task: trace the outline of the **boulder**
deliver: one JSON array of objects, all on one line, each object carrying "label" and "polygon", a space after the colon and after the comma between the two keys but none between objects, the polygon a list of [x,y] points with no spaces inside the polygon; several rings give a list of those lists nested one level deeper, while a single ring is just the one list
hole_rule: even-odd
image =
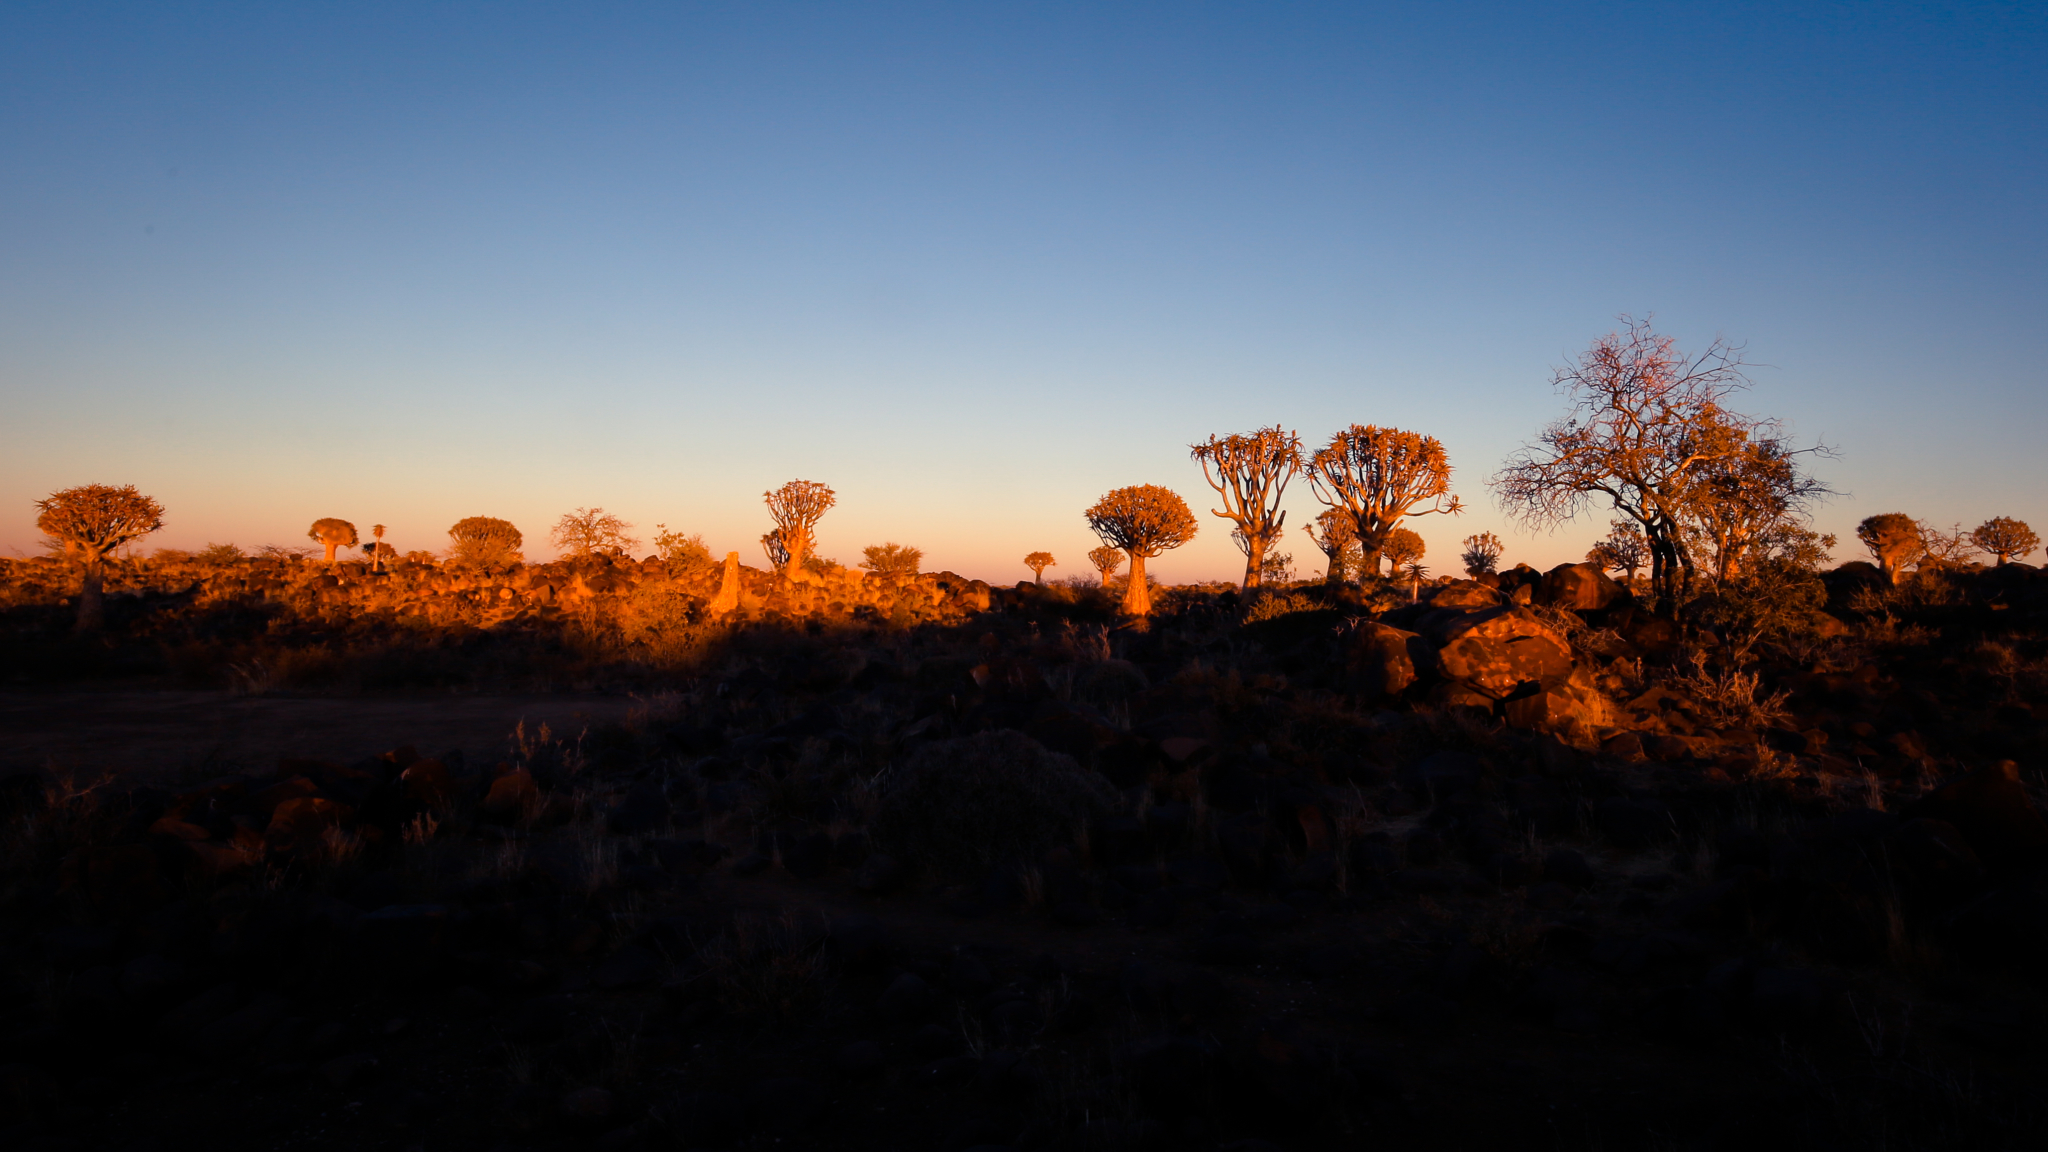
[{"label": "boulder", "polygon": [[1572,672],[1573,658],[1567,640],[1529,611],[1518,607],[1502,606],[1456,616],[1436,625],[1435,632],[1442,639],[1434,661],[1438,672],[1444,679],[1495,700],[1564,685]]},{"label": "boulder", "polygon": [[1432,608],[1482,609],[1503,604],[1503,596],[1495,589],[1470,580],[1450,582],[1441,586],[1428,600]]},{"label": "boulder", "polygon": [[1599,566],[1591,563],[1562,564],[1547,573],[1534,593],[1534,602],[1557,608],[1578,611],[1596,611],[1605,609],[1628,598],[1628,592],[1606,575]]},{"label": "boulder", "polygon": [[1599,748],[1601,739],[1617,726],[1618,710],[1613,701],[1599,690],[1590,671],[1576,664],[1562,683],[1542,685],[1537,691],[1509,699],[1503,706],[1503,714],[1510,725],[1526,730],[1550,733],[1566,743],[1587,751]]},{"label": "boulder", "polygon": [[1428,668],[1432,655],[1430,649],[1418,634],[1383,624],[1369,622],[1361,625],[1351,636],[1347,654],[1347,667],[1351,682],[1356,690],[1366,697],[1387,697],[1397,695],[1415,682],[1418,666]]},{"label": "boulder", "polygon": [[303,853],[320,845],[328,830],[337,827],[350,813],[346,806],[321,797],[302,797],[284,801],[276,806],[264,835],[265,848],[283,856]]}]

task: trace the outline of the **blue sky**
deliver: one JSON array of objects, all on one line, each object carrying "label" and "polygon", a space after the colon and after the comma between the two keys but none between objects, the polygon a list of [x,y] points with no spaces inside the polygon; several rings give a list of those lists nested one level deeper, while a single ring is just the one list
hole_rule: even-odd
[{"label": "blue sky", "polygon": [[[1416,521],[1441,571],[1470,531],[1501,531],[1512,563],[1576,560],[1605,518],[1535,537],[1504,526],[1484,482],[1510,450],[1562,410],[1549,371],[1627,313],[1650,313],[1688,349],[1725,334],[1760,364],[1746,406],[1838,446],[1824,528],[1894,509],[1942,523],[2013,514],[2044,528],[2044,11],[2039,5],[1271,5],[72,5],[13,3],[0,16],[0,546],[34,551],[33,499],[76,482],[136,483],[170,508],[163,545],[297,543],[316,516],[387,523],[398,546],[440,548],[455,518],[504,515],[537,542],[561,512],[590,505],[696,532],[758,564],[763,490],[797,476],[833,484],[841,503],[821,524],[821,552],[848,562],[885,538],[923,547],[928,566],[1013,581],[1034,548],[1083,571],[1084,507],[1112,486],[1165,483],[1203,514],[1214,505],[1185,447],[1208,434],[1282,422],[1315,443],[1351,421],[1412,427],[1445,441],[1470,513]],[[1152,565],[1167,580],[1236,576],[1226,523],[1207,516],[1201,538]],[[1318,507],[1298,484],[1291,523]],[[1298,568],[1320,568],[1296,531]]]}]

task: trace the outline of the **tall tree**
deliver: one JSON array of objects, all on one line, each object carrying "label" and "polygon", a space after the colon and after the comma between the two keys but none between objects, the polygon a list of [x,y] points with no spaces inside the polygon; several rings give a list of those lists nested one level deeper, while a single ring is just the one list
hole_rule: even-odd
[{"label": "tall tree", "polygon": [[1549,529],[1571,520],[1602,499],[1642,528],[1650,555],[1652,587],[1658,612],[1673,616],[1688,595],[1697,569],[1686,539],[1686,525],[1706,466],[1743,451],[1747,440],[1729,434],[1729,428],[1757,428],[1761,423],[1726,412],[1725,400],[1748,385],[1741,349],[1718,337],[1697,357],[1682,356],[1672,339],[1655,333],[1648,321],[1622,317],[1625,330],[1600,337],[1574,362],[1555,369],[1552,383],[1569,401],[1566,414],[1511,456],[1492,482],[1498,497],[1511,515],[1528,525]]},{"label": "tall tree", "polygon": [[1109,544],[1104,544],[1090,550],[1088,558],[1092,566],[1098,571],[1102,585],[1107,586],[1109,580],[1121,565],[1124,557],[1122,550]]},{"label": "tall tree", "polygon": [[763,494],[788,558],[779,566],[787,578],[800,579],[815,543],[815,527],[818,521],[836,502],[835,492],[823,483],[794,479],[778,489]]},{"label": "tall tree", "polygon": [[329,517],[313,521],[307,536],[324,547],[324,562],[330,565],[334,563],[337,547],[355,547],[358,543],[357,529],[350,521]]},{"label": "tall tree", "polygon": [[1150,615],[1151,601],[1146,579],[1145,560],[1187,543],[1196,536],[1199,526],[1182,498],[1167,488],[1151,485],[1124,487],[1105,494],[1085,515],[1090,527],[1107,544],[1121,549],[1130,556],[1131,565],[1121,611],[1127,615],[1142,617]]},{"label": "tall tree", "polygon": [[91,484],[61,490],[33,503],[39,510],[37,527],[81,567],[81,591],[75,626],[81,631],[94,631],[103,624],[103,590],[105,558],[120,546],[162,529],[163,506],[131,485],[119,487]]},{"label": "tall tree", "polygon": [[1205,480],[1219,495],[1224,506],[1211,514],[1234,521],[1233,540],[1247,558],[1243,588],[1259,587],[1263,577],[1265,553],[1280,537],[1287,514],[1278,507],[1288,483],[1302,468],[1299,435],[1275,425],[1246,434],[1213,435],[1206,441],[1191,446],[1191,456],[1200,464]]},{"label": "tall tree", "polygon": [[1034,551],[1023,557],[1023,564],[1034,573],[1035,582],[1038,586],[1043,587],[1043,571],[1049,567],[1056,566],[1057,562],[1052,553],[1042,551]]},{"label": "tall tree", "polygon": [[1351,518],[1362,556],[1362,571],[1377,574],[1386,537],[1407,517],[1437,513],[1459,514],[1464,508],[1458,496],[1449,494],[1451,471],[1443,446],[1436,438],[1398,429],[1356,424],[1332,437],[1331,442],[1313,456],[1306,469],[1311,488],[1324,504],[1343,509]]},{"label": "tall tree", "polygon": [[1971,536],[1978,548],[1995,556],[1997,565],[2003,566],[2014,559],[2028,555],[2040,546],[2040,539],[2025,522],[2009,517],[1996,517],[1985,522],[1972,531]]},{"label": "tall tree", "polygon": [[1336,508],[1327,508],[1303,529],[1326,558],[1325,584],[1333,587],[1343,585],[1348,572],[1358,568],[1361,556],[1352,520],[1348,513]]},{"label": "tall tree", "polygon": [[1921,558],[1926,551],[1920,523],[1909,516],[1897,512],[1874,515],[1866,518],[1856,528],[1856,536],[1867,548],[1891,582],[1895,584],[1901,580],[1904,567]]}]

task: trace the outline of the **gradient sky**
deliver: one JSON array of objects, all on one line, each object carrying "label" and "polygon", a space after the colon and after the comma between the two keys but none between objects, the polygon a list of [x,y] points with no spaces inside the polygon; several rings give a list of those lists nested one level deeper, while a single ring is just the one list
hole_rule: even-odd
[{"label": "gradient sky", "polygon": [[[1541,536],[1509,530],[1484,483],[1512,448],[1562,411],[1549,372],[1627,313],[1648,314],[1690,350],[1723,333],[1762,365],[1742,406],[1839,447],[1825,529],[1894,509],[1943,524],[2013,514],[2046,530],[2043,125],[2048,7],[2016,4],[428,4],[38,4],[0,6],[0,550],[36,551],[32,499],[78,482],[136,483],[169,507],[159,546],[299,544],[316,516],[387,523],[399,548],[442,548],[449,523],[475,513],[513,519],[537,556],[556,516],[587,504],[693,531],[759,565],[763,490],[799,476],[837,488],[819,550],[848,563],[885,538],[923,547],[928,567],[1013,582],[1033,548],[1085,572],[1085,506],[1116,485],[1168,484],[1204,515],[1200,539],[1152,564],[1167,581],[1237,577],[1242,565],[1185,446],[1201,437],[1280,421],[1314,444],[1351,421],[1425,430],[1446,443],[1469,514],[1415,520],[1441,572],[1471,531],[1501,531],[1511,563],[1577,560],[1606,517]],[[1289,493],[1291,549],[1304,576],[1321,565],[1297,526],[1317,509],[1304,484]]]}]

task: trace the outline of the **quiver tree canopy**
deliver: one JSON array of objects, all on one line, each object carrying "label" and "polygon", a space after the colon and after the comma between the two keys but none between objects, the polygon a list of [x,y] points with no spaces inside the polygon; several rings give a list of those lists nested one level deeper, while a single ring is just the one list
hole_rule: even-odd
[{"label": "quiver tree canopy", "polygon": [[1349,514],[1362,556],[1362,571],[1377,574],[1386,538],[1406,516],[1463,512],[1462,501],[1449,493],[1451,470],[1443,447],[1436,438],[1398,429],[1356,424],[1332,437],[1331,442],[1316,453],[1307,466],[1308,479],[1319,500]]},{"label": "quiver tree canopy", "polygon": [[507,565],[520,562],[523,558],[519,551],[523,541],[523,534],[508,521],[495,517],[474,516],[461,519],[447,531],[451,541],[451,558],[459,563],[487,565]]},{"label": "quiver tree canopy", "polygon": [[1049,567],[1056,566],[1057,562],[1053,554],[1043,551],[1035,551],[1026,555],[1022,563],[1034,573],[1035,582],[1039,585],[1043,586],[1043,571]]},{"label": "quiver tree canopy", "polygon": [[1504,550],[1503,542],[1493,533],[1487,530],[1464,539],[1461,560],[1468,575],[1475,576],[1495,572]]},{"label": "quiver tree canopy", "polygon": [[1123,550],[1132,560],[1122,610],[1126,615],[1149,616],[1151,603],[1143,561],[1193,540],[1199,527],[1183,499],[1169,489],[1151,484],[1116,489],[1104,496],[1085,514],[1090,527],[1107,544]]},{"label": "quiver tree canopy", "polygon": [[1099,572],[1102,582],[1105,586],[1109,579],[1122,564],[1124,554],[1121,549],[1105,544],[1090,550],[1088,557],[1090,564]]},{"label": "quiver tree canopy", "polygon": [[830,487],[822,483],[803,480],[792,480],[778,489],[764,493],[764,500],[774,520],[786,558],[777,566],[786,574],[793,574],[801,570],[815,543],[814,531],[818,520],[836,503],[836,495]]},{"label": "quiver tree canopy", "polygon": [[2040,539],[2025,522],[2009,517],[1996,517],[1982,524],[1972,531],[1971,538],[1978,548],[1994,556],[1997,564],[2002,566],[2013,560],[2030,554],[2040,546]]},{"label": "quiver tree canopy", "polygon": [[76,625],[82,632],[99,628],[103,617],[103,561],[113,550],[162,528],[163,506],[134,487],[91,484],[61,490],[35,503],[40,512],[36,524],[52,543],[82,565],[82,585]]},{"label": "quiver tree canopy", "polygon": [[355,547],[359,542],[357,531],[353,523],[337,518],[328,517],[315,520],[309,528],[308,537],[323,546],[325,563],[334,563],[337,547]]},{"label": "quiver tree canopy", "polygon": [[1395,528],[1387,537],[1382,548],[1382,553],[1388,563],[1390,572],[1399,572],[1408,565],[1422,559],[1426,553],[1426,544],[1417,532],[1406,528]]},{"label": "quiver tree canopy", "polygon": [[1287,514],[1278,508],[1287,484],[1302,466],[1298,434],[1275,425],[1247,434],[1213,435],[1206,441],[1191,446],[1191,455],[1201,466],[1205,480],[1218,492],[1224,506],[1211,514],[1234,521],[1233,540],[1246,555],[1245,589],[1260,585],[1265,553],[1280,536]]},{"label": "quiver tree canopy", "polygon": [[1326,557],[1325,583],[1332,586],[1340,585],[1345,581],[1347,571],[1359,564],[1360,555],[1352,518],[1348,513],[1336,508],[1330,508],[1319,514],[1314,521],[1303,529],[1315,545]]}]

